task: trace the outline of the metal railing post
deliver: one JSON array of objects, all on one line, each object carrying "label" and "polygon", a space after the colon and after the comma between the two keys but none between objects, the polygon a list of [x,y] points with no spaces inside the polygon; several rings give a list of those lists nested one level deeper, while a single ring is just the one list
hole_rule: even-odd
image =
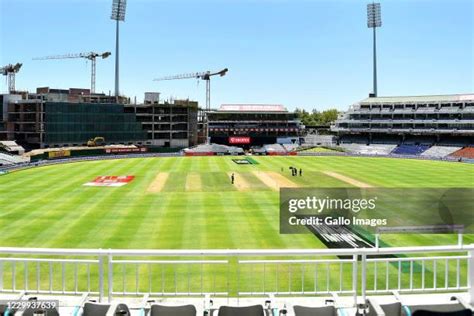
[{"label": "metal railing post", "polygon": [[469,249],[468,269],[468,279],[469,295],[470,303],[473,304],[474,304],[474,251],[472,248],[470,251]]},{"label": "metal railing post", "polygon": [[104,258],[102,254],[100,254],[98,259],[99,261],[98,263],[99,267],[98,265],[99,272],[98,270],[99,276],[99,302],[102,302],[104,293],[104,271],[103,264],[104,264],[103,260]]},{"label": "metal railing post", "polygon": [[362,254],[361,257],[361,293],[363,302],[365,305],[366,299],[366,293],[367,271],[367,267],[366,254]]},{"label": "metal railing post", "polygon": [[352,289],[354,293],[353,296],[354,302],[354,306],[357,306],[357,301],[358,281],[358,256],[359,255],[355,254],[353,256],[353,263],[352,282]]},{"label": "metal railing post", "polygon": [[108,301],[109,303],[112,301],[113,287],[113,257],[110,253],[108,256]]},{"label": "metal railing post", "polygon": [[458,246],[461,247],[463,246],[463,233],[458,233]]},{"label": "metal railing post", "polygon": [[3,265],[3,261],[0,261],[0,291],[3,291],[3,285],[4,281],[3,283],[4,276]]}]

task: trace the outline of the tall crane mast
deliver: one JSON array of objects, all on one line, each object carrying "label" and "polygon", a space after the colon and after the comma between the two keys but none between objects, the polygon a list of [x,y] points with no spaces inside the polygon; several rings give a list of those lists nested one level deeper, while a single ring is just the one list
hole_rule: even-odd
[{"label": "tall crane mast", "polygon": [[8,92],[11,93],[15,91],[15,76],[22,66],[22,64],[20,63],[16,63],[15,65],[9,64],[5,66],[0,68],[0,73],[5,76],[6,76],[8,88]]},{"label": "tall crane mast", "polygon": [[168,76],[155,79],[153,81],[175,80],[182,79],[192,79],[190,78],[200,79],[206,81],[206,111],[210,111],[210,100],[211,96],[210,89],[210,81],[211,77],[215,76],[219,76],[221,77],[225,76],[228,71],[228,67],[224,69],[216,72],[211,72],[211,71],[192,73],[176,75],[172,76]]},{"label": "tall crane mast", "polygon": [[200,79],[206,81],[206,109],[204,115],[204,129],[205,133],[206,143],[208,142],[209,130],[209,126],[208,119],[207,115],[210,110],[211,94],[210,89],[210,85],[211,77],[215,76],[219,76],[221,77],[225,76],[228,71],[228,67],[216,72],[207,71],[205,72],[190,73],[163,77],[152,80],[155,81],[175,80],[184,79],[192,79],[190,78]]},{"label": "tall crane mast", "polygon": [[59,55],[48,56],[35,58],[32,60],[41,60],[62,59],[66,59],[83,58],[87,59],[91,61],[91,94],[95,93],[96,79],[96,61],[97,57],[102,57],[100,58],[104,59],[110,56],[112,54],[109,52],[100,53],[90,52],[87,52],[83,53]]}]

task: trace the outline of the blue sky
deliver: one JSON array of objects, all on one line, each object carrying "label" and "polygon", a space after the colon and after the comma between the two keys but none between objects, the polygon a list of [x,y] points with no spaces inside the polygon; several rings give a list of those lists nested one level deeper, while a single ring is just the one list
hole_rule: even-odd
[{"label": "blue sky", "polygon": [[[121,26],[121,93],[142,100],[144,91],[159,91],[163,97],[190,98],[205,104],[205,84],[192,79],[153,83],[152,78],[175,74],[229,68],[228,76],[212,80],[212,103],[214,107],[224,103],[282,103],[292,110],[296,107],[321,110],[332,107],[343,110],[353,103],[366,97],[372,88],[372,33],[366,26],[366,1],[355,0],[128,0],[126,20]],[[474,91],[474,0],[382,0],[383,27],[378,32],[379,95],[409,95],[463,93]],[[33,57],[67,53],[115,51],[114,22],[110,20],[111,0],[0,0],[0,64],[23,62],[23,68],[17,76],[17,88],[34,91],[37,86],[63,87],[90,87],[90,64],[83,59],[40,61],[32,61]],[[97,64],[97,91],[108,93],[114,89],[114,55],[105,60],[99,60]],[[6,84],[2,77],[1,90],[6,90]]]}]

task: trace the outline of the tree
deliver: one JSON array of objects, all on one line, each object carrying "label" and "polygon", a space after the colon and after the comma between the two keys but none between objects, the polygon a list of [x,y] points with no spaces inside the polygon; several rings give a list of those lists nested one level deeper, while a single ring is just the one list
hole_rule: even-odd
[{"label": "tree", "polygon": [[315,109],[310,113],[303,109],[296,108],[295,112],[304,125],[309,126],[321,125],[328,126],[332,123],[337,119],[339,112],[335,109],[330,109],[320,112]]}]

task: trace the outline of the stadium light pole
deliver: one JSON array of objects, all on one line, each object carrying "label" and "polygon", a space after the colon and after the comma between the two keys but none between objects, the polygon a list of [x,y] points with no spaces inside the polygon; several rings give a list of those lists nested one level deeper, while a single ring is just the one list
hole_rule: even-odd
[{"label": "stadium light pole", "polygon": [[371,3],[367,5],[367,24],[368,28],[373,28],[373,96],[377,98],[377,68],[376,45],[376,28],[382,26],[381,15],[381,7],[380,3]]},{"label": "stadium light pole", "polygon": [[125,20],[126,4],[126,0],[113,0],[112,8],[111,19],[116,21],[116,41],[115,64],[115,96],[118,102],[119,92],[119,22]]}]

